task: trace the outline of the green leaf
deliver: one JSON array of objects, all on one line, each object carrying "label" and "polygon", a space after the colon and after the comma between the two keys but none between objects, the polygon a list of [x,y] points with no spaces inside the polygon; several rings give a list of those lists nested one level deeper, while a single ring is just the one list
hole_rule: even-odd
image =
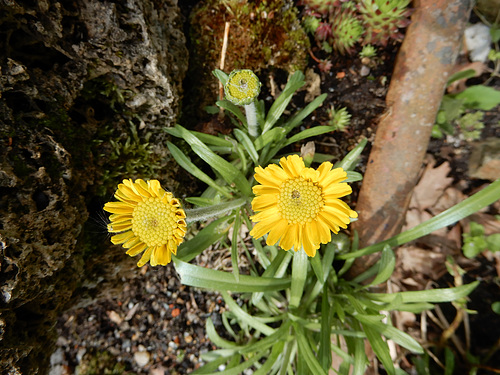
[{"label": "green leaf", "polygon": [[260,339],[255,342],[242,347],[239,351],[241,354],[245,354],[257,352],[266,350],[278,342],[283,341],[287,341],[289,334],[289,328],[291,324],[290,320],[285,321],[278,330],[272,334],[266,337]]},{"label": "green leaf", "polygon": [[182,138],[188,142],[195,153],[207,163],[214,171],[218,172],[227,183],[230,184],[234,183],[236,185],[243,195],[248,196],[252,195],[250,184],[242,173],[235,167],[224,159],[214,153],[203,143],[199,139],[186,129],[179,125],[175,126],[181,132]]},{"label": "green leaf", "polygon": [[321,256],[319,252],[317,252],[315,256],[309,258],[311,265],[317,279],[317,280],[322,282],[324,279],[324,273],[322,265]]},{"label": "green leaf", "polygon": [[298,352],[305,362],[309,368],[310,374],[319,375],[328,375],[325,371],[321,366],[311,348],[302,328],[299,324],[294,324],[295,335],[298,346]]},{"label": "green leaf", "polygon": [[222,71],[218,69],[216,69],[211,73],[223,84],[221,85],[225,86],[229,77],[229,75]]},{"label": "green leaf", "polygon": [[492,311],[493,311],[497,314],[500,315],[500,301],[495,301],[497,302],[492,303],[491,307]]},{"label": "green leaf", "polygon": [[474,290],[478,285],[480,281],[475,281],[471,283],[457,287],[436,289],[420,291],[410,291],[387,294],[381,293],[367,293],[366,296],[372,300],[384,302],[391,302],[398,296],[400,295],[402,303],[438,303],[454,301],[466,296]]},{"label": "green leaf", "polygon": [[182,243],[177,250],[177,259],[187,262],[193,259],[207,248],[222,238],[227,233],[228,227],[226,223],[223,230],[220,230],[221,226],[227,222],[227,216],[214,221],[204,228],[194,237],[188,241]]},{"label": "green leaf", "polygon": [[484,237],[470,237],[464,244],[462,248],[463,253],[466,257],[470,259],[474,258],[486,249],[487,245],[486,241]]},{"label": "green leaf", "polygon": [[282,354],[285,343],[281,341],[278,341],[273,347],[270,355],[267,359],[262,367],[253,373],[253,375],[267,375],[269,372],[273,367],[278,359]]},{"label": "green leaf", "polygon": [[[269,336],[276,332],[276,330],[265,324],[253,316],[244,311],[230,296],[226,291],[221,291],[221,294],[225,301],[227,306],[240,322],[242,322],[246,324],[267,336]],[[242,277],[246,275],[242,275]]]},{"label": "green leaf", "polygon": [[393,248],[416,239],[424,236],[434,231],[450,225],[476,212],[500,199],[500,178],[482,190],[477,193],[431,219],[389,239],[347,254],[339,254],[336,259],[344,259],[357,258],[361,256],[374,253],[380,251],[387,244]]},{"label": "green leaf", "polygon": [[[232,148],[233,144],[229,140],[216,136],[208,134],[195,131],[191,131],[191,133],[201,140],[204,144],[228,148]],[[179,129],[175,128],[165,128],[166,132],[179,138],[183,138]]]},{"label": "green leaf", "polygon": [[287,83],[284,90],[274,102],[271,107],[266,118],[263,128],[263,134],[272,129],[274,125],[281,116],[288,105],[292,97],[296,91],[305,84],[304,75],[300,71],[296,71],[290,78]]},{"label": "green leaf", "polygon": [[456,98],[450,95],[445,95],[442,100],[438,114],[436,119],[438,123],[443,130],[449,134],[453,134],[454,129],[451,123],[460,116],[463,112],[463,108],[464,100]]},{"label": "green leaf", "polygon": [[368,285],[371,286],[381,284],[389,279],[393,272],[395,267],[396,259],[394,253],[388,244],[383,249],[381,259],[377,263],[378,272],[376,278]]},{"label": "green leaf", "polygon": [[444,375],[453,375],[454,371],[455,363],[455,359],[453,351],[448,347],[445,347],[445,370]]},{"label": "green leaf", "polygon": [[364,340],[356,338],[352,339],[354,346],[354,354],[353,371],[352,375],[364,375],[365,373],[367,362],[368,362],[365,350]]},{"label": "green leaf", "polygon": [[476,75],[476,71],[473,69],[467,69],[458,72],[454,74],[449,78],[447,82],[447,86],[448,86],[452,83],[459,80],[471,78],[475,76]]},{"label": "green leaf", "polygon": [[316,98],[311,102],[302,110],[296,114],[288,121],[283,126],[286,130],[287,134],[297,126],[301,124],[301,122],[323,103],[326,98],[327,98],[327,94],[322,94]]},{"label": "green leaf", "polygon": [[381,361],[384,366],[385,370],[391,375],[395,375],[395,371],[394,366],[392,361],[387,343],[383,340],[379,334],[373,327],[371,324],[363,324],[362,322],[363,329],[371,346],[377,357]]},{"label": "green leaf", "polygon": [[419,343],[409,335],[388,324],[383,323],[379,319],[384,317],[382,316],[367,315],[361,314],[356,314],[354,317],[363,324],[368,325],[379,333],[392,340],[401,346],[406,348],[414,353],[422,354],[424,352],[423,349]]},{"label": "green leaf", "polygon": [[307,275],[308,261],[308,257],[303,248],[293,254],[292,266],[292,270],[291,291],[289,302],[290,307],[298,307],[303,294],[304,287]]},{"label": "green leaf", "polygon": [[487,111],[491,110],[500,104],[500,91],[495,89],[491,87],[479,85],[469,87],[460,93],[454,96],[458,99],[464,100],[464,105],[468,108],[475,109],[479,109]]},{"label": "green leaf", "polygon": [[247,152],[254,163],[256,165],[258,164],[258,160],[259,156],[254,146],[254,145],[248,135],[238,129],[234,129],[234,134],[237,139]]},{"label": "green leaf", "polygon": [[320,339],[318,356],[323,369],[327,372],[331,366],[332,362],[331,337],[331,319],[332,313],[330,309],[331,308],[330,304],[328,300],[328,287],[325,285],[323,288],[322,300],[321,309],[321,324]]},{"label": "green leaf", "polygon": [[265,147],[265,146],[269,144],[278,142],[284,138],[285,136],[285,129],[281,127],[275,127],[269,131],[259,136],[255,141],[255,149],[258,151]]},{"label": "green leaf", "polygon": [[182,284],[201,288],[221,291],[246,292],[261,292],[281,290],[288,288],[290,285],[290,279],[283,279],[258,277],[245,275],[240,275],[238,283],[233,274],[227,272],[219,271],[198,266],[187,263],[177,258],[173,257],[176,270],[180,274]]},{"label": "green leaf", "polygon": [[225,350],[226,354],[224,351],[218,351],[216,352],[221,354],[212,358],[216,351],[210,352],[205,355],[202,355],[202,359],[210,362],[198,369],[192,372],[191,375],[212,374],[216,373],[219,374],[217,371],[220,365],[227,363],[230,357],[234,355],[233,353],[234,351]]},{"label": "green leaf", "polygon": [[346,171],[347,175],[347,178],[345,182],[351,183],[354,182],[361,181],[363,178],[362,174],[357,172],[351,171]]},{"label": "green leaf", "polygon": [[238,106],[227,100],[221,100],[223,101],[218,101],[217,100],[216,105],[228,111],[237,117],[238,120],[242,123],[245,128],[247,128],[247,122],[246,117]]},{"label": "green leaf", "polygon": [[284,147],[288,146],[289,145],[300,141],[307,138],[312,137],[330,132],[334,131],[336,127],[332,126],[315,126],[317,127],[310,128],[300,132],[296,134],[287,140],[283,146]]},{"label": "green leaf", "polygon": [[195,206],[203,207],[207,207],[213,205],[214,203],[214,199],[210,198],[194,197],[188,197],[184,198],[184,201],[189,203]]},{"label": "green leaf", "polygon": [[241,226],[241,213],[237,210],[235,217],[231,242],[231,259],[233,274],[237,282],[239,282],[239,268],[238,261],[239,257],[238,250],[238,234],[240,230]]},{"label": "green leaf", "polygon": [[343,159],[343,160],[338,163],[335,164],[336,169],[338,167],[342,168],[347,171],[353,170],[356,166],[358,162],[359,157],[367,143],[367,139],[365,138],[359,142],[357,146],[346,155]]},{"label": "green leaf", "polygon": [[500,27],[499,29],[498,25],[492,25],[490,28],[490,34],[492,38],[492,42],[496,44],[499,40],[500,42]]},{"label": "green leaf", "polygon": [[228,198],[232,197],[225,187],[221,186],[199,169],[196,165],[191,162],[190,158],[185,155],[182,151],[173,144],[167,141],[167,146],[172,155],[179,165],[183,168],[188,172],[198,179],[216,190],[223,195]]},{"label": "green leaf", "polygon": [[493,234],[486,237],[487,248],[492,252],[496,252],[500,251],[500,233],[496,233],[498,234]]},{"label": "green leaf", "polygon": [[206,322],[206,333],[208,337],[211,341],[214,344],[218,347],[226,349],[239,349],[238,345],[234,342],[233,342],[226,340],[219,336],[217,332],[213,323],[212,319],[209,317]]}]

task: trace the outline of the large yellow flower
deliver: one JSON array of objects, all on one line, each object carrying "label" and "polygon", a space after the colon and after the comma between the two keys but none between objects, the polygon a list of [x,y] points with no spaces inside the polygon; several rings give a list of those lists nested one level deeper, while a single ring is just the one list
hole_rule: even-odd
[{"label": "large yellow flower", "polygon": [[108,228],[109,233],[120,233],[111,237],[112,244],[123,244],[124,248],[128,249],[127,254],[132,256],[145,252],[137,264],[140,268],[149,261],[152,266],[161,265],[167,265],[171,260],[171,254],[176,254],[177,248],[183,240],[187,227],[185,220],[186,216],[178,199],[174,198],[172,194],[163,190],[157,180],[144,181],[138,178],[134,183],[131,179],[124,179],[123,184],[119,184],[115,196],[120,202],[107,202],[103,209],[111,213]]},{"label": "large yellow flower", "polygon": [[322,163],[317,170],[306,167],[301,157],[296,154],[280,160],[280,166],[272,164],[265,168],[259,167],[255,168],[255,178],[260,184],[253,187],[253,191],[256,196],[252,202],[252,209],[258,213],[252,217],[252,221],[257,223],[250,233],[254,238],[259,238],[268,233],[266,244],[273,245],[279,241],[279,246],[286,250],[293,248],[296,252],[303,247],[308,256],[314,256],[321,243],[327,243],[331,241],[331,232],[338,233],[339,228],[346,228],[350,222],[350,218],[356,218],[357,214],[344,202],[338,199],[351,193],[352,189],[347,183],[343,182],[347,177],[347,173],[341,168],[332,169],[333,165],[329,162]]}]

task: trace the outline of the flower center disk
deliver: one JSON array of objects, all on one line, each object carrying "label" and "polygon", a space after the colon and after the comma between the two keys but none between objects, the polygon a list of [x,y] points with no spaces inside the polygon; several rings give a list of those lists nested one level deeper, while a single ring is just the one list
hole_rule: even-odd
[{"label": "flower center disk", "polygon": [[316,184],[301,177],[299,178],[286,180],[280,187],[280,193],[278,199],[278,208],[283,218],[287,220],[289,224],[302,224],[313,221],[324,206],[324,202],[322,194],[322,189]]},{"label": "flower center disk", "polygon": [[159,198],[150,197],[146,200],[138,203],[132,214],[132,231],[145,243],[149,246],[159,246],[168,243],[168,240],[172,237],[174,228],[176,227],[176,215],[175,217],[176,208],[164,202]]}]

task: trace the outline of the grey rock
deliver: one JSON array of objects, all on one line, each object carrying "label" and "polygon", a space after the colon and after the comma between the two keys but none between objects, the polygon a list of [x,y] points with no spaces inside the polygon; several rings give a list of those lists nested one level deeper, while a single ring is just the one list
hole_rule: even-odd
[{"label": "grey rock", "polygon": [[[162,128],[174,124],[178,115],[182,81],[187,68],[187,54],[179,9],[176,0],[111,2],[94,0],[25,2],[0,0],[0,160],[0,373],[46,374],[56,339],[54,327],[60,312],[82,301],[82,297],[95,298],[135,264],[120,249],[108,250],[102,244],[91,246],[86,225],[92,200],[97,193],[109,192],[112,185],[122,177],[149,177],[138,173],[154,170],[153,163],[166,164],[165,133]],[[156,178],[171,178],[164,172],[158,172]],[[131,156],[127,159],[121,158],[127,151]]]}]

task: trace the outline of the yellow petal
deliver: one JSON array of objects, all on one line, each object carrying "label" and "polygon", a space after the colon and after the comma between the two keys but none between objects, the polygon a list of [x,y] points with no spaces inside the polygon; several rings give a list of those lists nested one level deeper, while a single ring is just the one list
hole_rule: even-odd
[{"label": "yellow petal", "polygon": [[275,164],[272,164],[264,169],[260,166],[255,168],[255,178],[260,184],[269,186],[270,187],[279,187],[283,181],[287,179],[288,177],[282,168],[281,168]]},{"label": "yellow petal", "polygon": [[163,246],[157,246],[153,251],[151,257],[150,262],[152,266],[161,265],[165,266],[170,263],[171,257],[170,251],[168,249],[166,245],[161,245]]},{"label": "yellow petal", "polygon": [[266,195],[256,196],[252,201],[252,209],[255,211],[261,211],[269,208],[276,205],[277,199],[277,197],[273,195],[268,194],[264,194]]},{"label": "yellow petal", "polygon": [[124,202],[109,202],[105,204],[103,209],[108,212],[116,214],[132,214],[133,210],[134,210],[135,206]]},{"label": "yellow petal", "polygon": [[320,180],[320,184],[323,186],[330,186],[328,185],[339,183],[347,179],[347,175],[346,171],[341,168],[335,168],[328,173]]},{"label": "yellow petal", "polygon": [[150,180],[146,183],[148,184],[149,191],[152,192],[152,195],[158,197],[159,197],[163,194],[164,190],[162,189],[160,184],[158,180]]},{"label": "yellow petal", "polygon": [[125,242],[135,236],[133,232],[132,231],[129,231],[115,235],[111,237],[111,242],[116,245],[116,244],[120,244]]},{"label": "yellow petal", "polygon": [[138,267],[142,267],[143,266],[150,260],[153,247],[148,247],[137,264]]},{"label": "yellow petal", "polygon": [[280,247],[284,249],[285,250],[289,250],[293,247],[295,242],[297,242],[298,234],[298,224],[291,224],[293,225],[288,225],[280,241]]},{"label": "yellow petal", "polygon": [[259,212],[251,217],[252,222],[267,221],[272,220],[274,223],[282,218],[281,215],[278,210],[277,207],[272,207],[268,209],[260,212]]},{"label": "yellow petal", "polygon": [[297,155],[289,155],[291,156],[281,158],[280,160],[280,164],[285,172],[288,176],[290,178],[292,178],[300,176],[301,171],[305,168],[305,165],[302,158]]},{"label": "yellow petal", "polygon": [[326,224],[321,220],[319,219],[320,220],[315,220],[309,224],[311,226],[311,230],[313,233],[317,233],[318,238],[318,242],[324,244],[329,243],[331,240],[331,234],[330,230]]},{"label": "yellow petal", "polygon": [[320,176],[319,179],[320,181],[326,178],[328,174],[331,170],[333,168],[333,164],[331,162],[325,161],[319,166],[317,170],[320,172]]},{"label": "yellow petal", "polygon": [[303,231],[302,238],[302,246],[307,255],[311,257],[315,257],[316,251],[319,247],[319,243],[316,242],[316,234],[311,232],[311,227],[307,225],[306,225]]},{"label": "yellow petal", "polygon": [[135,182],[134,187],[137,192],[142,196],[146,198],[148,198],[152,196],[152,195],[149,189],[149,185],[143,180],[141,179],[137,179]]},{"label": "yellow petal", "polygon": [[119,184],[118,187],[117,191],[115,193],[115,197],[120,200],[122,200],[136,202],[142,201],[142,197],[135,193],[131,188],[124,184]]},{"label": "yellow petal", "polygon": [[337,183],[324,187],[323,188],[323,193],[326,199],[327,198],[338,198],[343,197],[352,193],[352,188],[346,183]]},{"label": "yellow petal", "polygon": [[131,256],[135,256],[140,253],[144,251],[147,247],[147,245],[142,242],[140,242],[133,246],[125,253]]},{"label": "yellow petal", "polygon": [[258,196],[261,195],[270,195],[276,197],[278,196],[280,192],[280,188],[278,187],[271,186],[267,185],[255,185],[252,189],[253,193]]},{"label": "yellow petal", "polygon": [[270,231],[267,239],[267,243],[273,245],[277,243],[284,234],[286,230],[288,225],[287,220],[283,219],[282,219],[275,223],[273,227]]}]

